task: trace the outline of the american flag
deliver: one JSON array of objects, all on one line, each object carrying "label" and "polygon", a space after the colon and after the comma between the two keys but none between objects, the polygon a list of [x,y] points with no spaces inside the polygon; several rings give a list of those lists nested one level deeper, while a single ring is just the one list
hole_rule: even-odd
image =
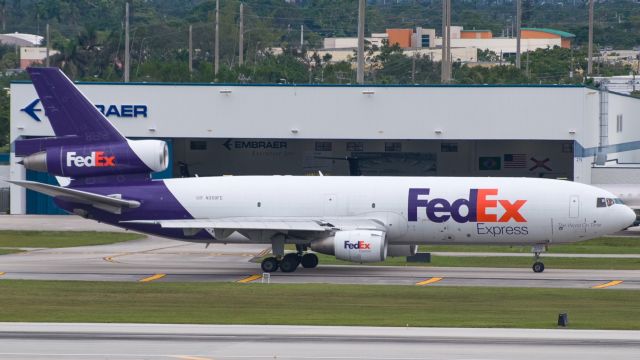
[{"label": "american flag", "polygon": [[525,154],[504,154],[504,163],[503,167],[506,169],[510,169],[508,168],[515,169],[524,168],[526,167],[527,159],[527,155]]}]

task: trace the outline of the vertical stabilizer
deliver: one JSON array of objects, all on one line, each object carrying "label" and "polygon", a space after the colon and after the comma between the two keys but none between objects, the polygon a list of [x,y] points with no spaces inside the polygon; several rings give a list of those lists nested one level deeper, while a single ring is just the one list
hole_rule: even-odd
[{"label": "vertical stabilizer", "polygon": [[33,84],[43,105],[46,114],[55,133],[56,137],[71,136],[76,136],[80,142],[87,142],[91,143],[100,142],[126,142],[126,140],[98,109],[80,92],[69,78],[59,68],[28,68]]}]

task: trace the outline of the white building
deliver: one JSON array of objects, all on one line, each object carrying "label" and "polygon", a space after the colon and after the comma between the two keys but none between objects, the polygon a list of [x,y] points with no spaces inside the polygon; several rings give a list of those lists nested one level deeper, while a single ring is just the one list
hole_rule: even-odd
[{"label": "white building", "polygon": [[[170,143],[171,165],[169,171],[158,175],[163,177],[262,174],[314,174],[319,170],[329,175],[496,176],[565,178],[586,183],[591,183],[596,160],[612,167],[616,162],[640,164],[640,123],[634,120],[640,116],[640,100],[613,94],[602,97],[598,90],[577,86],[351,86],[164,84],[82,83],[79,88],[102,109],[118,129],[130,138],[164,138]],[[30,83],[12,83],[11,88],[11,142],[21,137],[52,136],[52,130]],[[44,213],[52,211],[45,197],[12,186],[11,213]],[[45,174],[26,171],[11,155],[11,178],[55,181]],[[134,117],[129,110],[132,105],[142,109]]]}]

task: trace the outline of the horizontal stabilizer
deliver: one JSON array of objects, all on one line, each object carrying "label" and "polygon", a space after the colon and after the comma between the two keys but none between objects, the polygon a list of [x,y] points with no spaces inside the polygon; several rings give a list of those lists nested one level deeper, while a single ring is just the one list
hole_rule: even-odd
[{"label": "horizontal stabilizer", "polygon": [[107,196],[58,186],[30,181],[16,180],[7,180],[7,182],[24,187],[28,189],[54,197],[73,202],[90,205],[96,208],[104,210],[112,213],[119,214],[123,208],[136,208],[141,205],[138,201],[122,199],[115,195],[111,196]]}]

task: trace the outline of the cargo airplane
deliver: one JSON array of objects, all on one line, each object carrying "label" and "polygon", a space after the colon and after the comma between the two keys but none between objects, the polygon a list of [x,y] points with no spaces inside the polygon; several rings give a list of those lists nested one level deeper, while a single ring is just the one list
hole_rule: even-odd
[{"label": "cargo airplane", "polygon": [[[53,197],[56,204],[67,212],[127,229],[190,242],[213,243],[262,243],[271,245],[273,254],[261,262],[262,271],[293,272],[299,267],[314,268],[318,263],[317,252],[355,263],[378,262],[388,257],[415,255],[418,245],[445,244],[483,245],[488,244],[531,246],[535,255],[534,272],[542,272],[545,266],[538,258],[546,246],[590,239],[624,229],[635,221],[635,213],[607,190],[568,181],[532,178],[446,177],[233,176],[181,178],[153,180],[150,173],[166,170],[168,163],[168,150],[165,142],[158,140],[130,140],[124,137],[58,68],[29,68],[29,73],[54,132],[54,137],[16,140],[15,154],[26,168],[67,179],[62,186],[19,180],[10,180],[15,184]],[[286,253],[284,244],[294,244],[297,252]]]}]

